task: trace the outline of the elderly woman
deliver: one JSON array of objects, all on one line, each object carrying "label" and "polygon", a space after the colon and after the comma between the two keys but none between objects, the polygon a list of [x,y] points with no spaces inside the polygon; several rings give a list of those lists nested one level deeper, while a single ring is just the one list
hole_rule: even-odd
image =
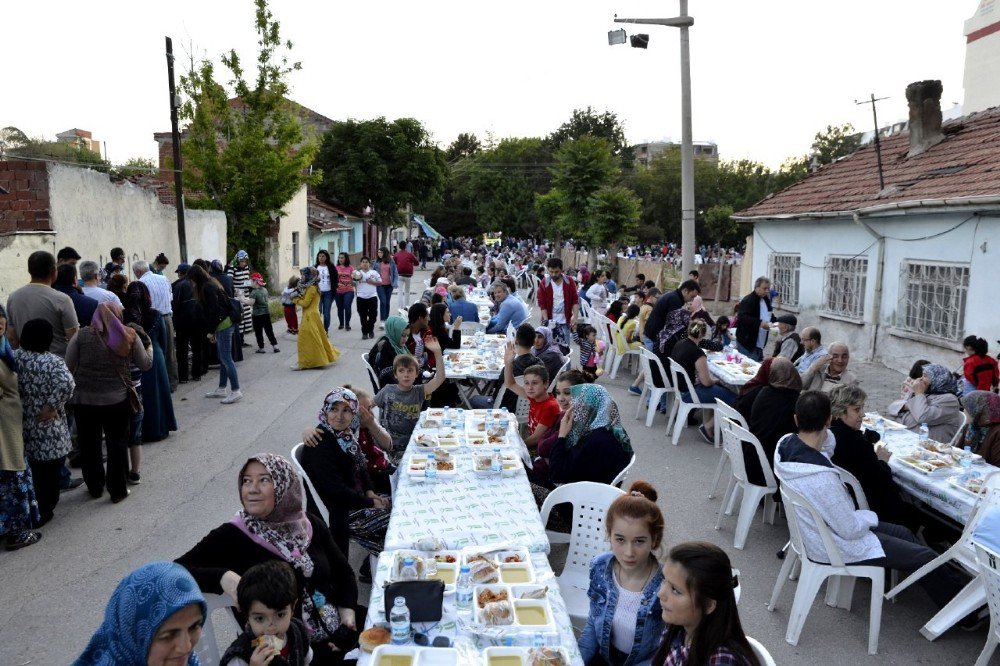
[{"label": "elderly woman", "polygon": [[[132,391],[129,375],[130,363],[144,371],[152,367],[152,353],[144,348],[137,331],[123,323],[121,307],[106,302],[100,304],[89,326],[83,328],[71,339],[67,349],[66,364],[74,376],[77,387],[71,403],[78,406],[75,410],[82,472],[92,498],[102,497],[106,485],[113,503],[118,503],[129,495],[126,485],[128,466],[127,446],[129,425],[132,414],[139,409],[138,396]],[[107,471],[101,461],[102,435],[107,447]]]},{"label": "elderly woman", "polygon": [[30,465],[40,512],[39,527],[50,521],[59,499],[61,474],[66,457],[72,445],[64,404],[72,397],[75,386],[73,377],[62,358],[48,351],[54,336],[52,324],[42,319],[34,319],[25,323],[19,339],[20,348],[14,352],[18,368],[18,385],[23,406],[23,435],[26,459]]},{"label": "elderly woman", "polygon": [[886,412],[912,431],[917,431],[923,423],[928,426],[930,439],[941,442],[950,442],[965,420],[960,412],[961,407],[957,395],[958,389],[956,379],[946,367],[934,363],[924,366],[922,377],[912,384],[912,394],[909,398],[895,401],[889,405]]},{"label": "elderly woman", "polygon": [[73,666],[141,666],[167,664],[197,666],[201,663],[194,651],[200,638],[207,611],[205,600],[193,577],[179,564],[163,561],[153,561],[131,572],[116,588],[107,605],[103,622]]},{"label": "elderly woman", "polygon": [[[328,528],[319,517],[306,513],[301,481],[288,460],[275,454],[263,453],[248,459],[239,472],[238,483],[242,508],[232,519],[213,530],[189,551],[176,560],[188,570],[205,593],[227,593],[234,601],[241,576],[252,566],[273,559],[283,560],[294,568],[300,593],[299,617],[309,630],[315,665],[337,662],[336,649],[328,640],[340,625],[356,630],[357,581],[345,556],[335,543]],[[244,611],[233,610],[238,622],[243,627],[247,619]]]},{"label": "elderly woman", "polygon": [[836,438],[836,446],[831,461],[854,475],[861,484],[870,509],[876,513],[880,521],[904,525],[915,531],[921,524],[911,506],[901,499],[900,490],[893,479],[888,463],[891,454],[884,444],[879,443],[880,436],[873,430],[861,430],[867,394],[857,385],[841,385],[829,393],[832,405],[832,422],[829,430]]},{"label": "elderly woman", "polygon": [[991,392],[975,390],[968,393],[964,398],[964,404],[968,422],[963,431],[959,446],[969,446],[973,452],[982,455],[986,462],[995,465],[1000,465],[1000,396]]},{"label": "elderly woman", "polygon": [[592,384],[581,384],[570,387],[570,404],[561,417],[557,439],[548,452],[549,480],[558,484],[582,481],[591,481],[608,484],[627,466],[633,454],[629,437],[622,424],[618,408],[610,394],[603,386]]},{"label": "elderly woman", "polygon": [[[338,360],[340,352],[330,343],[324,323],[320,316],[319,306],[321,298],[318,284],[319,274],[316,268],[307,266],[300,270],[301,277],[292,300],[302,308],[302,317],[297,338],[298,352],[298,360],[293,369],[303,369],[324,367]],[[325,316],[329,317],[328,310]]]},{"label": "elderly woman", "polygon": [[[760,390],[753,403],[748,423],[750,432],[758,438],[769,464],[773,465],[774,453],[778,440],[786,434],[798,431],[794,418],[795,405],[802,388],[802,380],[790,360],[778,356],[771,361],[767,384]],[[754,484],[765,485],[764,475],[758,458],[749,444],[744,443],[744,458],[748,479]]]},{"label": "elderly woman", "polygon": [[[360,447],[359,434],[362,424],[362,416],[357,395],[347,388],[336,388],[326,396],[320,411],[316,432],[318,437],[307,437],[300,461],[305,471],[330,514],[330,528],[334,541],[343,553],[348,553],[350,538],[374,555],[381,552],[389,519],[390,499],[376,493],[367,470],[367,461]],[[387,433],[375,424],[370,411],[365,414],[370,432]]]}]

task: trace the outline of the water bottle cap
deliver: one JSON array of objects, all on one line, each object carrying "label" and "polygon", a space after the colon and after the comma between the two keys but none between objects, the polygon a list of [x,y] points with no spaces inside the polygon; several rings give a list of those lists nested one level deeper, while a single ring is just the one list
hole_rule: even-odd
[{"label": "water bottle cap", "polygon": [[[405,558],[404,561],[404,566],[413,566],[415,561],[411,558]],[[397,597],[398,600],[401,597]]]},{"label": "water bottle cap", "polygon": [[428,453],[427,456],[429,460],[434,459],[436,457],[434,453]]},{"label": "water bottle cap", "polygon": [[401,596],[397,596],[394,601],[394,605],[399,606],[403,606],[406,602],[405,597]]},{"label": "water bottle cap", "polygon": [[467,565],[462,565],[460,568],[460,573],[468,573],[472,572],[470,566],[466,564]]}]

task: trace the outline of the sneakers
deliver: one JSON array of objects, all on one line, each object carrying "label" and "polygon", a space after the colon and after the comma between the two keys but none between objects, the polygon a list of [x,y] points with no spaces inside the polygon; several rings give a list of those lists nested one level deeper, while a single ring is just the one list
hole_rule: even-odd
[{"label": "sneakers", "polygon": [[641,389],[637,386],[630,386],[628,390],[629,393],[634,395],[641,396],[642,394],[642,389]]},{"label": "sneakers", "polygon": [[77,477],[71,479],[69,483],[66,487],[60,488],[60,493],[75,489],[83,485],[84,481],[81,477]]},{"label": "sneakers", "polygon": [[140,473],[131,471],[127,475],[127,483],[130,485],[139,485],[141,482],[141,477]]},{"label": "sneakers", "polygon": [[237,390],[232,392],[225,398],[220,402],[223,404],[232,404],[239,401],[243,398],[243,394],[241,390]]},{"label": "sneakers", "polygon": [[704,425],[700,425],[698,428],[699,432],[706,441],[710,444],[714,444],[714,438],[709,434]]},{"label": "sneakers", "polygon": [[264,354],[266,353],[264,349],[264,348],[260,347],[262,348],[258,348],[255,353],[260,354]]},{"label": "sneakers", "polygon": [[224,387],[219,387],[212,391],[205,394],[205,398],[226,398],[228,395],[227,389]]},{"label": "sneakers", "polygon": [[273,353],[280,353],[280,349],[276,346],[273,346]]}]

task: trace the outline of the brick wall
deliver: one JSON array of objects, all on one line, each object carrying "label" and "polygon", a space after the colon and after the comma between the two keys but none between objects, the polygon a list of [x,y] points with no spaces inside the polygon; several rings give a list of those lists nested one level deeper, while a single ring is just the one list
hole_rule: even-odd
[{"label": "brick wall", "polygon": [[51,231],[48,175],[45,163],[25,160],[0,161],[0,201],[0,234],[30,231]]}]

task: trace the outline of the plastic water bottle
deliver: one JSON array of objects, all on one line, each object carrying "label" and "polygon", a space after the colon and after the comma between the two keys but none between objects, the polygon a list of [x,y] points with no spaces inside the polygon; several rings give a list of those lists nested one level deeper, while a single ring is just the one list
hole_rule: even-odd
[{"label": "plastic water bottle", "polygon": [[425,469],[425,477],[427,481],[435,481],[437,478],[437,463],[435,453],[430,453],[427,457],[427,461]]},{"label": "plastic water bottle", "polygon": [[532,648],[537,649],[544,647],[545,643],[545,636],[542,632],[537,632],[533,635],[532,644]]},{"label": "plastic water bottle", "polygon": [[927,423],[921,423],[918,432],[918,439],[920,444],[925,443],[929,438],[929,429]]},{"label": "plastic water bottle", "polygon": [[393,644],[400,645],[407,644],[410,640],[410,632],[411,628],[410,617],[410,612],[408,608],[404,597],[400,596],[395,598],[393,606],[390,611],[390,622],[392,641]]},{"label": "plastic water bottle", "polygon": [[966,469],[971,468],[972,464],[972,452],[970,446],[965,446],[963,451],[959,459],[959,463],[961,467]]},{"label": "plastic water bottle", "polygon": [[470,568],[468,565],[462,565],[457,579],[456,588],[456,605],[460,612],[466,612],[471,611],[472,603],[472,582]]},{"label": "plastic water bottle", "polygon": [[500,475],[503,470],[503,466],[500,447],[494,447],[493,452],[491,463],[491,471],[495,474]]},{"label": "plastic water bottle", "polygon": [[509,411],[506,407],[501,407],[500,425],[505,431],[508,427],[510,422],[510,418]]},{"label": "plastic water bottle", "polygon": [[412,581],[418,579],[418,574],[413,558],[405,558],[400,573],[400,579],[404,581]]},{"label": "plastic water bottle", "polygon": [[879,439],[884,439],[885,435],[885,421],[883,417],[879,416],[875,423],[875,430],[881,438]]}]

